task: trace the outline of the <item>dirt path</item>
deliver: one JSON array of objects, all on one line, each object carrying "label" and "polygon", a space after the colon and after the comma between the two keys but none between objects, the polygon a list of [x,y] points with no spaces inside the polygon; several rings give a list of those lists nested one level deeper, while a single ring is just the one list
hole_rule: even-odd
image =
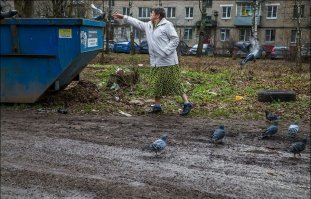
[{"label": "dirt path", "polygon": [[[280,131],[274,138],[266,140],[258,140],[260,133],[268,124],[264,121],[243,121],[227,120],[221,121],[225,126],[227,134],[223,144],[215,145],[208,142],[211,132],[221,122],[208,119],[190,118],[183,118],[178,116],[154,115],[127,117],[115,115],[65,115],[54,113],[40,113],[36,110],[18,111],[8,108],[1,108],[1,198],[40,198],[44,197],[53,198],[67,197],[72,198],[310,198],[310,143],[299,159],[293,159],[291,155],[283,150],[295,140],[287,136],[287,124],[281,124]],[[141,152],[141,147],[157,138],[165,132],[169,135],[169,144],[165,153],[158,157],[146,152]],[[299,137],[309,136],[309,125],[305,124]]]}]

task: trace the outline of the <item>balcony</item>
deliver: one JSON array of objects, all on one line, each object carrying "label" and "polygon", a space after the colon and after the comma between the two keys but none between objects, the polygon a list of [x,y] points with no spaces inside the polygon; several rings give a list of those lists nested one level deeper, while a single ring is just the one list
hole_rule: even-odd
[{"label": "balcony", "polygon": [[[253,18],[252,16],[236,16],[234,21],[234,25],[237,26],[252,26],[252,22]],[[261,18],[259,15],[257,18],[256,16],[257,24],[259,27],[261,23]]]}]

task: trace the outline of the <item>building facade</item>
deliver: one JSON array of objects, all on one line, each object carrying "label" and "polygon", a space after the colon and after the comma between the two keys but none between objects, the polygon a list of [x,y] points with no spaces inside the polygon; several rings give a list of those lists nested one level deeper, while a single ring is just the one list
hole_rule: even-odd
[{"label": "building facade", "polygon": [[[235,41],[247,41],[252,31],[254,18],[256,19],[258,40],[261,44],[276,45],[283,45],[287,46],[296,45],[298,21],[297,12],[297,1],[293,0],[262,0],[256,7],[256,11],[254,16],[254,5],[253,0],[209,0],[207,4],[206,13],[206,27],[204,31],[204,43],[209,43],[219,48]],[[198,43],[199,37],[199,28],[202,16],[199,5],[199,0],[181,0],[177,1],[171,0],[132,0],[131,9],[128,0],[115,0],[111,6],[111,12],[118,11],[121,13],[129,15],[131,11],[133,17],[137,18],[143,21],[148,21],[150,16],[150,8],[160,6],[166,8],[167,19],[173,23],[181,40],[185,41],[190,46]],[[310,42],[310,0],[302,0],[300,5],[301,15],[300,21],[301,39],[302,43]],[[117,40],[129,39],[129,26],[115,22],[113,25],[114,31],[114,39]],[[144,39],[144,34],[134,29],[135,41],[138,43]],[[102,8],[102,1],[98,0],[93,2]],[[104,6],[107,10],[109,7],[108,2],[110,1],[106,0]]]},{"label": "building facade", "polygon": [[[255,7],[254,0],[207,0],[205,24],[203,36],[203,42],[211,44],[217,49],[222,49],[236,41],[247,41],[251,34],[254,21],[257,25],[257,33],[260,44],[273,45],[295,46],[297,41],[297,31],[301,29],[301,44],[310,42],[310,30],[311,26],[310,9],[310,0],[256,0],[260,3]],[[97,16],[98,12],[90,7],[92,3],[99,8],[103,9],[107,13],[116,11],[128,15],[132,14],[133,17],[143,21],[149,21],[150,13],[150,8],[159,6],[165,8],[168,20],[173,23],[180,38],[190,46],[198,43],[199,37],[199,30],[202,18],[201,8],[198,0],[69,0],[65,1],[67,5],[63,15],[65,17],[74,17],[91,18]],[[109,36],[111,40],[129,40],[131,30],[128,25],[113,21],[111,28],[111,33]],[[53,9],[51,1],[47,0],[45,1],[36,1],[35,6],[34,17],[51,17]],[[145,38],[144,33],[134,29],[133,32],[136,43],[140,43]],[[7,0],[10,4],[14,7],[13,0]],[[302,17],[297,17],[300,12]],[[299,26],[298,30],[298,21],[300,21]]]}]

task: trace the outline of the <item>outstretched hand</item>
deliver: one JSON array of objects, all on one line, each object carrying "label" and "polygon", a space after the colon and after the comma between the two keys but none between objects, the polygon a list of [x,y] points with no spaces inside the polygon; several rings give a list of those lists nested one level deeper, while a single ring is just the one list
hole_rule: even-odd
[{"label": "outstretched hand", "polygon": [[116,12],[112,14],[112,17],[115,19],[123,19],[124,17],[124,15],[117,12]]}]

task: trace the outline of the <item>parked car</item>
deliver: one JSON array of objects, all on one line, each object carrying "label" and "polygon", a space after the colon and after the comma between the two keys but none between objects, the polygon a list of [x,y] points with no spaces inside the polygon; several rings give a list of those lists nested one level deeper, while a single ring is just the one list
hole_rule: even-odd
[{"label": "parked car", "polygon": [[[213,54],[213,48],[208,44],[203,44],[202,54],[203,53],[205,55],[209,55]],[[196,44],[191,48],[189,49],[188,54],[191,55],[196,55],[198,46],[198,44]]]},{"label": "parked car", "polygon": [[270,56],[271,59],[282,59],[286,58],[289,54],[289,48],[286,46],[274,46],[272,49]]},{"label": "parked car", "polygon": [[[108,44],[109,46],[109,51],[113,51],[113,47],[116,42],[112,40],[109,40]],[[106,41],[104,41],[104,46],[103,44],[104,47],[104,51],[106,48]]]},{"label": "parked car", "polygon": [[178,55],[187,55],[188,53],[190,48],[184,41],[180,41],[178,46],[176,50],[177,50]]},{"label": "parked car", "polygon": [[304,44],[303,44],[301,52],[302,57],[305,58],[311,58],[311,43],[306,43]]},{"label": "parked car", "polygon": [[[121,42],[118,42],[114,44],[113,48],[113,52],[117,53],[121,52],[119,53],[130,53],[131,47],[131,42],[129,41],[125,41]],[[134,44],[135,52],[139,52],[139,47],[137,43],[135,41]]]},{"label": "parked car", "polygon": [[[179,56],[180,55],[187,55],[189,50],[189,46],[183,41],[180,41],[178,46],[177,46],[176,50]],[[149,51],[148,44],[146,40],[144,40],[144,42],[143,40],[139,46],[140,47],[139,52],[142,53],[147,53],[148,55]]]},{"label": "parked car", "polygon": [[[249,53],[251,49],[251,43],[248,41],[237,41],[239,42],[235,42],[234,45],[233,55],[236,56],[240,57],[241,58],[245,58]],[[261,50],[259,51],[260,55],[259,53],[259,58],[263,58],[266,54],[265,48],[262,46],[260,46]]]},{"label": "parked car", "polygon": [[144,42],[143,40],[139,46],[139,53],[146,54],[150,53],[149,52],[149,49],[148,44],[146,40],[144,40]]}]

